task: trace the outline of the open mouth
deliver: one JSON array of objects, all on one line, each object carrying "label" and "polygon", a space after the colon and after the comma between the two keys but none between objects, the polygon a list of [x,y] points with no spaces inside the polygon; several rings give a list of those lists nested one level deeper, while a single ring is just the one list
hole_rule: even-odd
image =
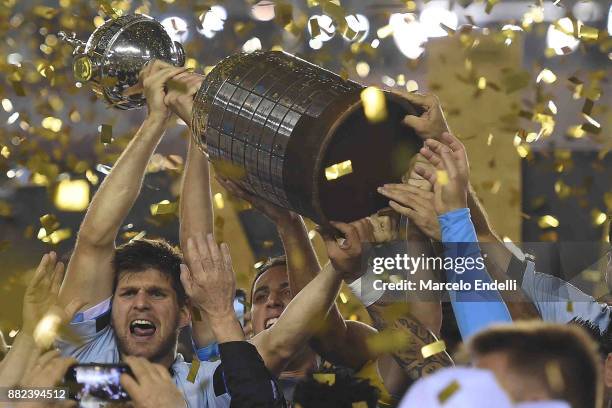
[{"label": "open mouth", "polygon": [[130,327],[130,332],[133,336],[138,337],[149,337],[154,335],[156,331],[156,327],[154,323],[148,320],[142,319],[136,319],[131,322]]},{"label": "open mouth", "polygon": [[265,329],[269,329],[271,327],[278,321],[278,317],[273,317],[275,318],[270,318],[265,321]]}]

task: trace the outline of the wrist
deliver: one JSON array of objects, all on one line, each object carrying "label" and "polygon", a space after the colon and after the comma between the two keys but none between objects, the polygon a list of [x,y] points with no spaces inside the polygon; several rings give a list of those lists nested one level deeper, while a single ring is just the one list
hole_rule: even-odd
[{"label": "wrist", "polygon": [[170,117],[170,115],[166,112],[161,113],[161,112],[154,111],[152,112],[148,112],[146,117],[145,118],[144,122],[149,125],[153,125],[162,126],[167,124]]},{"label": "wrist", "polygon": [[231,341],[242,341],[245,339],[243,330],[233,311],[232,313],[220,314],[212,316],[208,316],[210,327],[215,336],[216,339],[219,344]]}]

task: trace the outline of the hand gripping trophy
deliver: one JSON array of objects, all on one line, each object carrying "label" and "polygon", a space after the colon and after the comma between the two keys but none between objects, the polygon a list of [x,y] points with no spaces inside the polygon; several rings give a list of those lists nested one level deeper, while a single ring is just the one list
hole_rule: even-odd
[{"label": "hand gripping trophy", "polygon": [[[377,187],[386,183],[399,182],[408,167],[410,158],[418,152],[422,142],[413,131],[399,125],[405,115],[420,113],[408,101],[393,93],[384,92],[385,115],[375,123],[365,116],[361,94],[365,87],[292,55],[277,51],[234,54],[220,61],[205,78],[193,101],[191,128],[195,141],[213,164],[229,163],[243,171],[228,176],[247,190],[267,200],[308,217],[319,224],[327,225],[330,220],[349,222],[370,215],[387,206],[387,200],[376,192]],[[60,32],[60,38],[74,46],[74,75],[78,81],[90,83],[95,91],[118,109],[135,109],[143,106],[145,102],[143,94],[126,95],[124,91],[138,83],[140,71],[149,60],[160,59],[177,66],[184,65],[185,57],[182,45],[173,41],[159,22],[145,15],[127,15],[106,21],[94,31],[86,43]]]}]

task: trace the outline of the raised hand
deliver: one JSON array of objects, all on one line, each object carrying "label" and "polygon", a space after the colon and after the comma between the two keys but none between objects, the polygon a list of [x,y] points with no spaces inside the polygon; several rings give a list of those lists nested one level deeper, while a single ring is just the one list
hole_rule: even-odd
[{"label": "raised hand", "polygon": [[126,356],[123,361],[131,368],[133,377],[127,374],[121,374],[120,382],[131,398],[135,408],[179,408],[187,406],[183,396],[176,386],[169,373],[168,369],[160,365],[152,363],[143,358]]},{"label": "raised hand", "polygon": [[56,252],[51,252],[42,257],[41,261],[35,273],[26,290],[23,306],[23,332],[29,335],[33,335],[37,325],[45,315],[53,314],[59,323],[65,323],[72,319],[73,315],[84,305],[84,302],[77,298],[72,300],[65,308],[58,306],[58,295],[64,276],[64,263],[58,262]]},{"label": "raised hand", "polygon": [[297,215],[286,209],[276,205],[253,194],[247,191],[231,180],[217,176],[216,179],[229,193],[250,203],[255,208],[261,212],[273,222],[278,225],[283,222],[288,221],[298,216]]},{"label": "raised hand", "polygon": [[318,229],[325,243],[329,259],[336,270],[342,274],[344,280],[348,283],[350,283],[362,276],[365,270],[362,270],[362,255],[368,242],[374,242],[374,234],[372,224],[366,219],[362,219],[349,224],[338,222],[331,222],[331,225],[343,234],[344,238],[337,239],[328,231]]},{"label": "raised hand", "polygon": [[407,99],[412,103],[424,109],[424,113],[420,116],[408,115],[404,118],[403,123],[408,126],[414,128],[417,133],[421,138],[426,139],[430,138],[439,139],[444,132],[450,132],[438,98],[432,94],[428,94],[424,95],[415,93],[409,93],[401,96]]},{"label": "raised hand", "polygon": [[75,358],[63,358],[58,350],[50,350],[38,357],[24,376],[20,382],[20,386],[30,388],[38,387],[45,388],[49,388],[58,385],[69,367],[77,362]]},{"label": "raised hand", "polygon": [[434,206],[436,211],[439,215],[459,208],[463,208],[467,207],[467,195],[469,179],[469,166],[465,148],[460,141],[449,133],[445,132],[441,139],[444,144],[437,140],[429,139],[425,141],[426,147],[421,149],[421,154],[426,157],[435,168],[436,172],[420,166],[415,167],[416,172],[431,182],[434,186]]},{"label": "raised hand", "polygon": [[191,125],[192,117],[192,112],[194,96],[198,91],[205,77],[199,74],[191,72],[181,72],[170,79],[167,84],[167,92],[163,102],[189,126]]},{"label": "raised hand", "polygon": [[441,234],[436,212],[434,209],[434,193],[408,184],[387,184],[378,188],[378,192],[390,199],[389,204],[395,211],[407,217],[428,237],[439,241],[441,238]]},{"label": "raised hand", "polygon": [[159,60],[154,60],[146,65],[141,71],[139,78],[143,89],[147,104],[149,117],[157,117],[163,119],[168,119],[171,112],[169,108],[164,101],[166,96],[167,82],[179,74],[187,71],[187,67],[177,67]]},{"label": "raised hand", "polygon": [[187,265],[181,265],[181,280],[189,297],[193,303],[207,314],[209,318],[233,316],[234,312],[233,304],[235,293],[235,277],[228,245],[223,243],[219,246],[215,241],[213,234],[208,234],[206,238],[202,235],[189,238],[184,252]]}]

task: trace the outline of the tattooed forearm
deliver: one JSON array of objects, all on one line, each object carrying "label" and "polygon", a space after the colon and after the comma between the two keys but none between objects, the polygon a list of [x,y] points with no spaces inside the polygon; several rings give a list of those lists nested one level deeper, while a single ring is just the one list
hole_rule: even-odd
[{"label": "tattooed forearm", "polygon": [[406,348],[400,350],[393,353],[393,357],[396,361],[413,380],[429,374],[441,368],[453,365],[453,361],[446,351],[435,354],[425,359],[421,352],[421,348],[438,340],[433,334],[417,321],[408,317],[403,317],[393,321],[393,327],[399,330],[406,331],[410,338],[410,345]]},{"label": "tattooed forearm", "polygon": [[407,316],[396,317],[390,325],[385,322],[383,308],[379,306],[373,305],[367,309],[374,322],[377,329],[382,330],[387,328],[404,332],[409,338],[409,343],[407,347],[392,353],[393,358],[409,378],[416,380],[441,368],[453,365],[453,361],[446,351],[436,354],[425,359],[421,352],[421,348],[438,340],[434,335],[415,319]]}]

